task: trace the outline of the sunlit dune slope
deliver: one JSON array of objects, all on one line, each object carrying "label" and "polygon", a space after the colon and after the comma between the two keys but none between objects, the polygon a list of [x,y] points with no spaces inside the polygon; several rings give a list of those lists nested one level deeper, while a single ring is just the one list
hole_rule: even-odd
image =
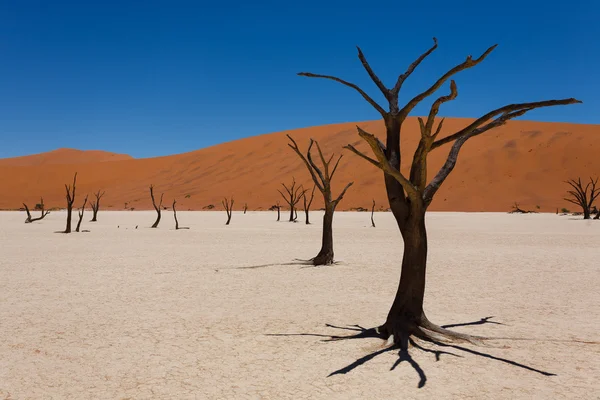
[{"label": "sunlit dune slope", "polygon": [[119,154],[104,151],[94,150],[81,150],[66,148],[59,149],[43,153],[17,157],[0,159],[0,166],[34,166],[54,164],[72,164],[91,163],[132,159],[131,155]]},{"label": "sunlit dune slope", "polygon": [[[179,210],[198,210],[211,204],[220,210],[223,196],[234,196],[234,209],[241,209],[246,202],[250,210],[266,209],[281,199],[277,191],[282,182],[289,183],[294,176],[297,182],[312,188],[309,174],[299,159],[287,145],[286,133],[292,135],[303,149],[307,149],[309,138],[317,139],[326,153],[344,154],[334,181],[334,195],[349,181],[354,181],[338,209],[346,210],[357,207],[369,208],[373,198],[379,208],[388,208],[381,171],[341,147],[349,143],[370,155],[366,144],[359,138],[354,123],[343,123],[268,134],[243,139],[183,154],[147,159],[123,159],[106,162],[106,158],[95,159],[97,153],[83,152],[81,157],[63,158],[71,163],[41,162],[16,163],[0,159],[0,174],[2,181],[0,196],[0,209],[20,208],[22,202],[36,203],[41,195],[48,207],[65,207],[64,184],[72,181],[73,173],[78,171],[77,206],[81,203],[85,194],[101,189],[107,191],[100,207],[118,210],[126,208],[151,209],[148,186],[153,183],[158,194],[164,192],[164,205],[170,206],[173,198],[177,198]],[[568,186],[563,182],[568,178],[600,175],[600,125],[511,121],[507,125],[472,139],[462,149],[457,166],[435,197],[430,209],[444,211],[508,211],[516,201],[524,208],[552,212],[561,207],[574,208],[563,199]],[[402,140],[402,168],[406,175],[419,137],[417,118],[411,118],[405,123]],[[444,162],[450,147],[446,145],[433,151],[429,157],[429,179],[433,176]],[[440,137],[450,134],[469,123],[471,119],[447,119]],[[357,124],[383,139],[384,129],[382,121],[368,121]],[[322,201],[317,191],[313,207],[322,208]],[[43,154],[29,157],[44,158]]]}]

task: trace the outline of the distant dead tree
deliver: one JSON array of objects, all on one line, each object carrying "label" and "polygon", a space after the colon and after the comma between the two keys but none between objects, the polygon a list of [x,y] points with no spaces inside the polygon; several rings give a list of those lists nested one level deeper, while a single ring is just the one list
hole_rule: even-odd
[{"label": "distant dead tree", "polygon": [[[420,64],[427,57],[438,47],[435,37],[433,46],[417,58],[398,78],[393,87],[387,88],[371,67],[362,51],[358,47],[358,58],[371,79],[380,90],[390,109],[385,109],[357,85],[334,76],[302,72],[297,75],[313,78],[322,78],[335,81],[355,90],[381,115],[385,125],[385,144],[374,135],[357,126],[358,134],[367,143],[374,154],[374,158],[363,153],[350,144],[345,147],[382,171],[390,207],[399,227],[404,242],[401,275],[397,293],[384,324],[371,330],[379,337],[386,340],[391,336],[402,351],[407,350],[410,336],[432,341],[464,341],[478,343],[478,338],[444,329],[427,320],[423,307],[428,246],[425,219],[425,214],[435,195],[455,166],[459,152],[466,141],[502,125],[535,109],[545,107],[581,103],[574,98],[524,103],[514,103],[496,109],[470,122],[462,129],[444,137],[439,137],[444,120],[436,124],[436,117],[442,104],[455,99],[458,94],[455,81],[451,79],[449,93],[438,98],[434,101],[426,118],[418,118],[420,129],[420,140],[414,153],[408,177],[401,170],[401,133],[404,122],[417,105],[433,94],[454,75],[481,63],[497,46],[492,46],[476,59],[470,56],[446,72],[427,89],[414,97],[401,107],[399,103],[399,92],[404,82]],[[430,152],[447,144],[451,144],[445,163],[428,183],[427,159]]]},{"label": "distant dead tree", "polygon": [[[303,162],[309,171],[316,187],[320,190],[323,196],[325,207],[323,222],[322,247],[317,256],[311,259],[314,266],[332,264],[334,260],[333,239],[332,223],[335,209],[343,197],[349,187],[352,186],[353,182],[347,184],[335,200],[332,198],[331,187],[331,182],[343,155],[340,156],[331,170],[330,165],[334,155],[332,154],[328,161],[326,160],[318,143],[311,138],[307,151],[306,156],[300,151],[294,139],[289,135],[287,135],[291,142],[287,145],[293,149]],[[311,151],[313,144],[316,144],[319,156],[323,165],[322,170],[316,165],[312,158]]]},{"label": "distant dead tree", "polygon": [[511,211],[508,212],[511,213],[518,213],[523,214],[532,213],[536,213],[535,211],[529,210],[525,210],[520,208],[518,203],[516,201],[513,206]]},{"label": "distant dead tree", "polygon": [[[44,203],[43,198],[40,199],[39,208],[41,209],[41,213],[40,217],[34,218],[31,217],[30,211],[28,207],[24,202],[23,204],[24,206],[27,214],[27,218],[24,223],[31,223],[40,220],[44,219],[50,212],[51,211],[45,211],[44,208]],[[38,205],[36,205],[36,210],[38,207]]]},{"label": "distant dead tree", "polygon": [[312,190],[310,199],[308,199],[306,193],[303,196],[303,200],[305,216],[305,222],[306,224],[310,224],[309,219],[309,210],[314,198],[314,194],[316,189],[316,185],[314,185]]},{"label": "distant dead tree", "polygon": [[234,201],[233,197],[232,196],[229,200],[226,196],[222,202],[222,204],[226,211],[227,215],[227,220],[225,225],[229,225],[231,220]]},{"label": "distant dead tree", "polygon": [[243,213],[246,214],[248,207],[246,202],[244,205]]},{"label": "distant dead tree", "polygon": [[161,219],[161,212],[162,204],[164,193],[161,194],[160,201],[158,205],[158,207],[155,201],[154,190],[153,192],[154,186],[152,185],[151,184],[149,188],[153,206],[154,208],[157,213],[157,218],[153,225],[152,224],[151,228],[157,228]]},{"label": "distant dead tree", "polygon": [[284,188],[286,193],[284,193],[278,189],[278,191],[281,195],[286,203],[290,206],[290,213],[289,222],[294,222],[295,218],[294,217],[294,212],[297,204],[303,196],[304,192],[302,186],[296,186],[295,178],[294,177],[292,183],[289,187],[282,183],[281,183]]},{"label": "distant dead tree", "polygon": [[72,210],[75,199],[76,189],[76,182],[77,172],[75,172],[72,186],[65,184],[66,193],[67,207],[67,216],[66,227],[64,233],[71,233]]},{"label": "distant dead tree", "polygon": [[375,206],[376,204],[374,199],[373,198],[372,206],[372,210],[371,217],[372,227],[376,227],[374,220],[374,212]]},{"label": "distant dead tree", "polygon": [[98,192],[94,193],[95,199],[96,197],[95,201],[91,201],[91,206],[93,213],[93,217],[90,222],[97,222],[97,215],[99,208],[100,203],[100,199],[104,196],[105,192],[101,192],[99,189]]},{"label": "distant dead tree", "polygon": [[563,199],[581,207],[583,211],[584,219],[590,219],[592,206],[594,201],[600,194],[600,187],[596,187],[598,181],[598,177],[594,180],[590,176],[590,180],[584,188],[580,178],[576,179],[571,179],[565,182],[570,185],[573,189],[566,192],[573,197]]},{"label": "distant dead tree", "polygon": [[78,212],[79,219],[76,228],[76,232],[80,232],[80,228],[82,221],[86,204],[87,204],[88,196],[89,195],[86,195],[83,205],[79,211]]},{"label": "distant dead tree", "polygon": [[176,230],[183,229],[189,229],[189,227],[179,227],[178,221],[176,213],[176,199],[173,200],[172,208],[174,215],[175,224],[175,228]]},{"label": "distant dead tree", "polygon": [[280,210],[281,208],[280,203],[278,200],[276,204],[277,214],[277,220],[279,223],[280,219]]}]

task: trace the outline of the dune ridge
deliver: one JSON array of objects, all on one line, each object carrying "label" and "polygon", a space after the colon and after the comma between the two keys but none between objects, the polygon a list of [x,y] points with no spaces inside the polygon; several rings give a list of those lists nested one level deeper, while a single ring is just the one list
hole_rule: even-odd
[{"label": "dune ridge", "polygon": [[[24,202],[35,203],[42,195],[47,207],[64,207],[64,184],[72,181],[73,173],[78,171],[78,206],[84,195],[100,189],[107,191],[100,207],[113,210],[131,209],[144,210],[152,208],[148,188],[153,183],[157,193],[165,192],[165,204],[170,204],[175,197],[181,210],[200,210],[211,204],[221,210],[221,198],[232,196],[236,199],[235,210],[247,203],[250,210],[266,210],[280,199],[276,189],[293,178],[312,189],[312,182],[303,164],[287,145],[287,133],[295,138],[302,149],[306,149],[310,137],[318,140],[326,154],[344,152],[334,183],[334,195],[349,181],[355,182],[337,209],[346,210],[358,207],[369,207],[374,198],[378,209],[388,207],[381,171],[341,147],[349,143],[369,154],[368,146],[357,136],[356,125],[383,138],[384,128],[382,120],[353,123],[342,123],[285,131],[246,138],[186,153],[154,158],[134,159],[130,156],[106,152],[63,149],[36,155],[0,160],[0,175],[3,181],[0,197],[0,209],[17,209]],[[573,209],[573,205],[563,200],[567,189],[564,180],[580,176],[584,179],[600,174],[600,145],[598,141],[600,125],[522,121],[511,121],[504,126],[472,139],[463,147],[456,168],[441,188],[430,207],[431,211],[509,211],[515,201],[524,208],[550,212],[562,207]],[[405,122],[401,144],[403,153],[402,168],[406,175],[419,138],[417,117],[411,117]],[[446,145],[431,152],[428,162],[430,180],[443,163],[451,147]],[[440,137],[448,135],[468,124],[473,119],[447,118]],[[315,196],[314,208],[322,207],[320,196]]]}]

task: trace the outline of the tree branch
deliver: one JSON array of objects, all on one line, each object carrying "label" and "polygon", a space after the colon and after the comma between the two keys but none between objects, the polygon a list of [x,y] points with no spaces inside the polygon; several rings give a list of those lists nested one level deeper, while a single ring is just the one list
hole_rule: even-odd
[{"label": "tree branch", "polygon": [[358,57],[366,71],[385,97],[385,98],[389,100],[390,90],[384,85],[380,79],[374,72],[365,57],[360,47],[356,46],[358,51]]},{"label": "tree branch", "polygon": [[409,77],[419,64],[435,50],[438,45],[437,40],[434,36],[433,40],[434,44],[429,50],[424,53],[411,64],[408,68],[405,73],[400,75],[392,91],[393,94],[396,95],[398,94],[404,81]]},{"label": "tree branch", "polygon": [[352,88],[359,92],[365,100],[375,108],[381,115],[385,117],[388,113],[364,91],[361,88],[354,84],[333,76],[315,74],[307,72],[301,72],[297,74],[300,76],[315,78],[321,78],[333,80],[340,83],[344,85]]},{"label": "tree branch", "polygon": [[378,168],[382,168],[378,161],[375,160],[369,157],[363,153],[359,151],[353,146],[349,144],[343,147],[343,148],[347,149],[351,151],[369,162],[374,165]]},{"label": "tree branch", "polygon": [[414,107],[441,87],[446,80],[457,73],[477,65],[485,59],[498,45],[494,45],[489,48],[477,59],[473,60],[471,55],[469,55],[464,62],[456,66],[447,72],[432,85],[429,89],[416,96],[405,105],[398,113],[398,119],[402,121],[407,117]]},{"label": "tree branch", "polygon": [[[475,136],[484,132],[494,127],[499,126],[496,122],[496,120],[485,126],[480,128],[479,127],[491,119],[499,115],[503,116],[497,119],[504,117],[504,121],[514,118],[534,109],[553,106],[582,103],[581,101],[573,98],[568,99],[552,100],[536,102],[513,104],[507,105],[492,111],[484,115],[460,131],[436,141],[432,145],[432,150],[445,144],[456,140],[461,137],[466,135]],[[518,113],[521,112],[523,113],[512,115],[512,113]]]}]

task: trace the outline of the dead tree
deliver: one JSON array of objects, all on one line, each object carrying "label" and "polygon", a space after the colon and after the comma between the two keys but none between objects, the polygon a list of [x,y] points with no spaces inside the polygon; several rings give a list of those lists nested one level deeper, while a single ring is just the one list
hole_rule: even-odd
[{"label": "dead tree", "polygon": [[174,215],[175,224],[175,228],[176,230],[183,229],[189,229],[189,227],[179,227],[178,221],[176,213],[176,199],[173,200],[172,208]]},{"label": "dead tree", "polygon": [[225,197],[223,201],[222,200],[222,204],[226,211],[227,215],[227,220],[225,225],[229,225],[231,220],[234,201],[233,197],[229,199]]},{"label": "dead tree", "polygon": [[374,212],[375,206],[376,204],[374,199],[373,198],[372,209],[371,217],[372,227],[376,228],[374,227],[376,227],[374,220]]},{"label": "dead tree", "polygon": [[99,192],[94,193],[95,199],[96,197],[95,201],[91,201],[91,206],[93,214],[93,216],[90,222],[97,222],[97,214],[99,209],[100,201],[101,197],[104,196],[105,192],[100,192],[100,190],[97,191]]},{"label": "dead tree", "polygon": [[280,219],[280,210],[281,208],[280,203],[278,200],[276,204],[277,214],[277,220],[279,223]]},{"label": "dead tree", "polygon": [[314,194],[316,189],[316,185],[314,185],[312,190],[310,199],[308,199],[306,193],[304,194],[303,199],[304,208],[305,216],[305,222],[307,225],[310,224],[309,219],[309,210],[314,198]]},{"label": "dead tree", "polygon": [[[301,72],[300,76],[329,79],[354,89],[379,112],[385,124],[385,143],[381,142],[376,136],[357,127],[359,136],[368,144],[374,154],[374,158],[363,153],[350,144],[345,147],[373,165],[382,170],[390,207],[399,227],[404,242],[401,275],[397,293],[384,324],[375,329],[379,337],[387,340],[391,335],[394,341],[402,350],[407,350],[409,337],[413,336],[432,341],[449,340],[476,342],[478,338],[450,331],[431,323],[427,318],[423,309],[425,287],[427,252],[427,238],[425,222],[425,214],[436,193],[455,166],[460,149],[467,140],[503,125],[509,120],[522,116],[529,111],[543,107],[581,103],[575,98],[511,104],[496,109],[475,120],[459,131],[440,137],[444,119],[436,123],[436,116],[441,105],[457,98],[457,84],[451,79],[449,93],[435,99],[426,118],[418,118],[420,130],[420,139],[412,160],[409,177],[400,170],[401,160],[401,133],[404,122],[416,106],[435,92],[454,75],[479,64],[495,49],[496,45],[489,48],[477,58],[470,56],[444,74],[430,87],[401,106],[398,102],[400,90],[404,82],[424,59],[438,47],[435,37],[433,46],[417,58],[398,78],[393,87],[386,87],[372,69],[362,51],[358,47],[358,57],[369,76],[382,93],[388,104],[387,111],[357,85],[333,76]],[[430,152],[442,147],[447,144],[452,145],[443,166],[428,183],[427,157]]]},{"label": "dead tree", "polygon": [[294,217],[294,212],[297,204],[303,196],[304,192],[302,186],[296,186],[295,178],[294,177],[291,186],[289,187],[282,183],[286,193],[284,194],[279,188],[278,191],[281,195],[290,208],[290,213],[289,222],[294,222],[295,218]]},{"label": "dead tree", "polygon": [[248,207],[246,202],[244,205],[243,213],[246,214]]},{"label": "dead tree", "polygon": [[531,210],[525,210],[520,208],[518,203],[516,201],[512,207],[512,210],[508,212],[511,213],[525,214],[530,213],[536,213],[535,211]]},{"label": "dead tree", "polygon": [[[329,159],[330,160],[326,160],[318,143],[311,139],[305,156],[299,149],[296,142],[290,135],[285,135],[292,141],[287,145],[293,149],[303,162],[309,171],[316,187],[319,189],[323,196],[325,207],[325,211],[323,219],[322,246],[317,256],[311,259],[313,265],[331,265],[334,261],[333,238],[332,226],[334,211],[349,187],[352,186],[353,182],[348,183],[341,192],[336,199],[332,199],[331,186],[331,182],[343,155],[338,158],[332,169],[329,168],[334,156],[333,153]],[[313,144],[316,144],[319,156],[323,166],[321,170],[312,159],[311,151]]]},{"label": "dead tree", "polygon": [[153,192],[154,186],[150,184],[149,190],[150,188],[150,193],[152,201],[153,206],[155,210],[157,213],[157,218],[153,225],[152,224],[151,228],[157,228],[161,219],[161,212],[162,204],[164,193],[161,194],[159,205],[157,206],[155,201],[154,190]]},{"label": "dead tree", "polygon": [[80,228],[82,221],[86,204],[87,204],[88,196],[89,195],[86,195],[83,205],[79,211],[78,212],[79,219],[76,228],[76,232],[80,232]]},{"label": "dead tree", "polygon": [[73,183],[72,187],[69,185],[65,184],[66,193],[67,207],[67,216],[66,227],[64,233],[71,233],[72,210],[75,199],[76,187],[76,183],[77,171],[74,175]]},{"label": "dead tree", "polygon": [[565,200],[581,207],[583,211],[584,219],[591,219],[591,212],[594,200],[600,195],[600,187],[596,187],[598,181],[598,177],[594,180],[590,176],[590,180],[585,187],[582,185],[581,178],[569,180],[565,182],[570,185],[573,189],[566,192],[571,195],[571,198],[565,198]]},{"label": "dead tree", "polygon": [[[45,211],[44,209],[44,205],[43,198],[41,198],[40,201],[40,207],[41,213],[40,217],[34,218],[31,217],[30,211],[27,205],[24,202],[23,204],[25,208],[27,214],[27,218],[24,223],[31,223],[40,220],[44,219],[50,212],[51,211]],[[37,210],[37,206],[36,204],[36,208]]]}]

